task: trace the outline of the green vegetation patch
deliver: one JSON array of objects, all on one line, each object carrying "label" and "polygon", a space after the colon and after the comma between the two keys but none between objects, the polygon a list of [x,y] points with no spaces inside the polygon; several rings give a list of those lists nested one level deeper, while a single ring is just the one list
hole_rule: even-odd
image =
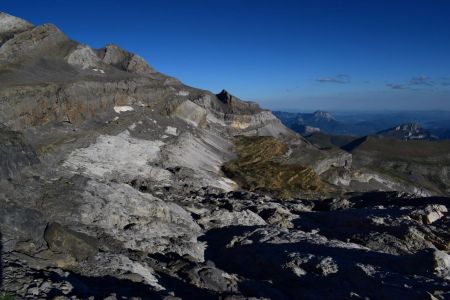
[{"label": "green vegetation patch", "polygon": [[285,154],[288,150],[288,146],[284,143],[277,139],[272,137],[238,137],[235,142],[235,151],[238,157],[223,166],[223,170],[226,175],[238,183],[241,187],[250,191],[254,191],[258,190],[272,193],[282,198],[287,198],[291,197],[297,193],[309,191],[319,192],[324,190],[324,185],[320,178],[311,168],[296,164],[284,164],[274,161],[279,157]]},{"label": "green vegetation patch", "polygon": [[15,296],[13,294],[5,292],[4,292],[0,294],[0,300],[15,300]]}]

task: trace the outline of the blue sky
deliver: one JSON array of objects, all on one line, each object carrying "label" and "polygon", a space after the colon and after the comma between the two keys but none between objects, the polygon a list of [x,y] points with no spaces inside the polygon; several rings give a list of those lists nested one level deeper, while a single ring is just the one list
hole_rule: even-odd
[{"label": "blue sky", "polygon": [[0,10],[27,19],[35,24],[54,23],[73,39],[97,48],[111,42],[145,57],[151,65],[160,71],[178,78],[187,84],[217,92],[224,88],[242,99],[259,101],[266,108],[305,111],[320,109],[336,111],[347,110],[450,110],[450,1],[441,0],[339,1],[312,0],[308,1],[253,1],[173,0],[143,1],[131,0],[123,1],[49,0],[33,1],[1,0]]}]

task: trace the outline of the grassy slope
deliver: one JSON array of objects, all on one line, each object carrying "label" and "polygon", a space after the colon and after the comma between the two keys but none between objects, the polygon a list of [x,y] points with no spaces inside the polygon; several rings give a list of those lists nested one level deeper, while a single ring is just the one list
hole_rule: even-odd
[{"label": "grassy slope", "polygon": [[344,147],[353,154],[353,158],[354,164],[360,167],[364,167],[389,176],[400,179],[404,182],[425,187],[425,188],[441,194],[445,194],[450,185],[446,176],[442,176],[442,169],[450,167],[450,141],[406,141],[374,137],[364,137]]},{"label": "grassy slope", "polygon": [[288,151],[288,146],[280,141],[272,137],[239,137],[235,142],[235,152],[239,155],[237,159],[231,161],[224,165],[223,170],[228,176],[239,183],[244,188],[252,191],[259,190],[270,192],[275,194],[283,198],[288,198],[300,192],[314,191],[319,192],[324,191],[325,187],[316,173],[310,168],[297,164],[284,164],[274,161]]}]

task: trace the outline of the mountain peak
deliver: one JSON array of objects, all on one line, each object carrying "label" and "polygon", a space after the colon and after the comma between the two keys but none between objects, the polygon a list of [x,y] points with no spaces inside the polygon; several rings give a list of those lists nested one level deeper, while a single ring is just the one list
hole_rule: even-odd
[{"label": "mountain peak", "polygon": [[419,123],[415,122],[411,122],[413,123],[406,123],[399,125],[394,128],[395,131],[413,131],[411,132],[417,131],[421,129],[422,129],[422,127]]},{"label": "mountain peak", "polygon": [[328,121],[335,120],[336,120],[331,114],[331,113],[324,111],[315,111],[313,114],[314,117],[317,118],[324,119]]},{"label": "mountain peak", "polygon": [[0,12],[0,44],[1,44],[11,36],[17,33],[19,33],[30,29],[35,26],[34,25],[27,21],[17,17],[8,14],[3,12]]},{"label": "mountain peak", "polygon": [[3,12],[0,12],[0,33],[10,32],[24,30],[29,29],[34,26],[34,25],[27,21],[22,19]]},{"label": "mountain peak", "polygon": [[229,104],[231,103],[234,96],[230,94],[227,90],[223,89],[222,90],[219,94],[216,95],[218,99],[225,103]]},{"label": "mountain peak", "polygon": [[404,140],[434,140],[438,139],[432,132],[422,127],[419,123],[415,122],[410,122],[412,123],[407,123],[401,124],[395,127],[384,130],[377,133],[378,136],[394,138]]}]

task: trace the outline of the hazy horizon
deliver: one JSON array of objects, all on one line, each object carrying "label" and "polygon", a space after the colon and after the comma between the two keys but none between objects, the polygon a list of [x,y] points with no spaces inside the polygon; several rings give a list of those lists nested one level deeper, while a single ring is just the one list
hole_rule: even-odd
[{"label": "hazy horizon", "polygon": [[217,92],[224,89],[244,100],[258,101],[262,107],[273,110],[289,110],[308,111],[321,110],[334,111],[338,110],[371,111],[450,110],[450,17],[450,1],[353,1],[239,1],[215,2],[203,0],[191,1],[143,1],[131,0],[126,2],[90,1],[22,1],[4,0],[0,10],[38,24],[52,22],[71,38],[96,48],[113,43],[141,55],[157,70],[179,79],[188,85]]}]

